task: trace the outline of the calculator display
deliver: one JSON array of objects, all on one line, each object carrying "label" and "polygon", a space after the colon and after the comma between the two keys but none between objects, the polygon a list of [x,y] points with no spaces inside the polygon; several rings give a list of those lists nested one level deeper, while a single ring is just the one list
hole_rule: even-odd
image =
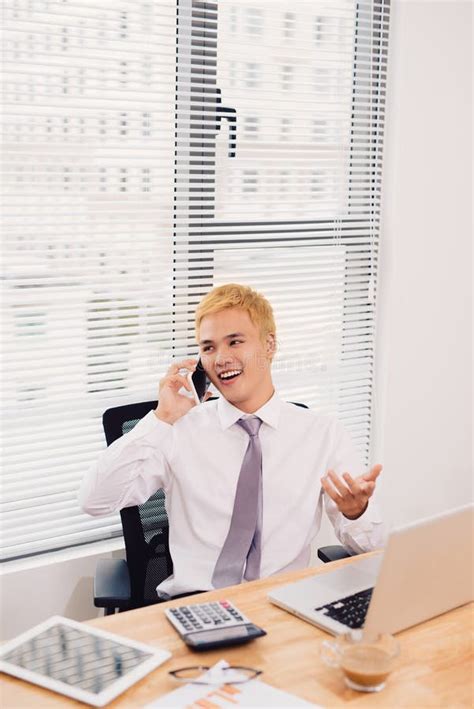
[{"label": "calculator display", "polygon": [[198,643],[203,642],[219,642],[223,640],[229,640],[247,636],[248,634],[245,627],[239,626],[241,627],[232,627],[200,632],[194,635],[194,641]]}]

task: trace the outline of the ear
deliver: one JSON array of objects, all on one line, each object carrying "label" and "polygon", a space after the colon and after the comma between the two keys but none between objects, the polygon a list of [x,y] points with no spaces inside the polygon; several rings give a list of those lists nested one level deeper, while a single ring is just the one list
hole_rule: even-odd
[{"label": "ear", "polygon": [[265,344],[266,352],[270,359],[272,359],[275,354],[276,350],[276,339],[274,334],[273,333],[269,333],[266,337]]}]

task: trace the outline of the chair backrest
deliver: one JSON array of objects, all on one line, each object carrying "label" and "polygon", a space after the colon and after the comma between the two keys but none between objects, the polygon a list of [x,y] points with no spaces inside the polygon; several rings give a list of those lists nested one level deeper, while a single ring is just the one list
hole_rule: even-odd
[{"label": "chair backrest", "polygon": [[[173,572],[173,565],[169,547],[169,525],[165,505],[165,493],[160,489],[142,505],[124,508],[120,511],[131,587],[131,598],[133,607],[140,607],[157,602],[156,586]],[[107,446],[129,431],[148,413],[157,407],[157,400],[111,408],[103,413],[103,425]],[[308,408],[305,404],[291,402],[300,407]]]},{"label": "chair backrest", "polygon": [[[169,548],[169,526],[165,506],[165,496],[163,490],[158,490],[151,498],[141,505],[125,508],[120,511],[131,587],[131,599],[133,607],[140,607],[157,602],[156,586],[172,573],[173,566]],[[115,407],[107,410],[103,415],[103,424],[107,445],[131,430],[148,412],[156,408],[157,400]]]}]

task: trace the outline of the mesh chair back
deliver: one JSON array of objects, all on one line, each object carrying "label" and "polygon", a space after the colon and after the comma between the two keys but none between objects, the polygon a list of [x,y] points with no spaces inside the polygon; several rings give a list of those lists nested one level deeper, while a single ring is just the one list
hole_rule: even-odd
[{"label": "mesh chair back", "polygon": [[[120,511],[130,578],[132,607],[140,607],[157,602],[156,586],[172,573],[173,566],[169,550],[169,527],[165,504],[165,496],[163,490],[159,490],[142,505],[125,508]],[[157,400],[122,406],[109,409],[103,414],[103,424],[106,440],[108,445],[129,431],[150,411],[156,408]]]}]

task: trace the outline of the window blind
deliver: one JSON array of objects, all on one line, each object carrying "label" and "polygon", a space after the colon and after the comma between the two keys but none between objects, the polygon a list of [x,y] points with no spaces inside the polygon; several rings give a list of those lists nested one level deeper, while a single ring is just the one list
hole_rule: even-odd
[{"label": "window blind", "polygon": [[170,334],[172,327],[172,231],[176,25],[176,2],[94,2],[83,0],[6,0],[4,7],[4,86],[3,335],[2,480],[1,521],[3,558],[16,557],[121,534],[119,515],[94,519],[80,512],[76,497],[81,478],[105,445],[101,422],[102,412],[113,405],[157,398],[158,376],[171,357]]},{"label": "window blind", "polygon": [[5,75],[3,373],[2,559],[98,540],[121,532],[118,515],[99,519],[81,514],[76,501],[78,482],[104,445],[100,416],[110,406],[156,398],[158,381],[172,358],[196,354],[193,320],[196,303],[212,286],[229,281],[245,282],[263,292],[275,306],[279,350],[274,365],[275,381],[281,395],[341,418],[367,460],[369,453],[384,113],[389,16],[389,0],[334,0],[306,2],[159,0],[154,2],[57,0],[7,0],[4,4]]},{"label": "window blind", "polygon": [[383,135],[389,20],[389,1],[314,0],[295,3],[222,0],[204,3],[193,0],[180,0],[178,7],[177,110],[177,192],[174,229],[175,271],[174,296],[177,332],[181,333],[182,354],[192,348],[194,340],[191,315],[203,294],[212,286],[231,281],[244,282],[264,293],[274,305],[277,324],[278,353],[274,363],[275,382],[282,397],[302,401],[321,412],[337,416],[347,427],[368,463],[370,438]]}]

